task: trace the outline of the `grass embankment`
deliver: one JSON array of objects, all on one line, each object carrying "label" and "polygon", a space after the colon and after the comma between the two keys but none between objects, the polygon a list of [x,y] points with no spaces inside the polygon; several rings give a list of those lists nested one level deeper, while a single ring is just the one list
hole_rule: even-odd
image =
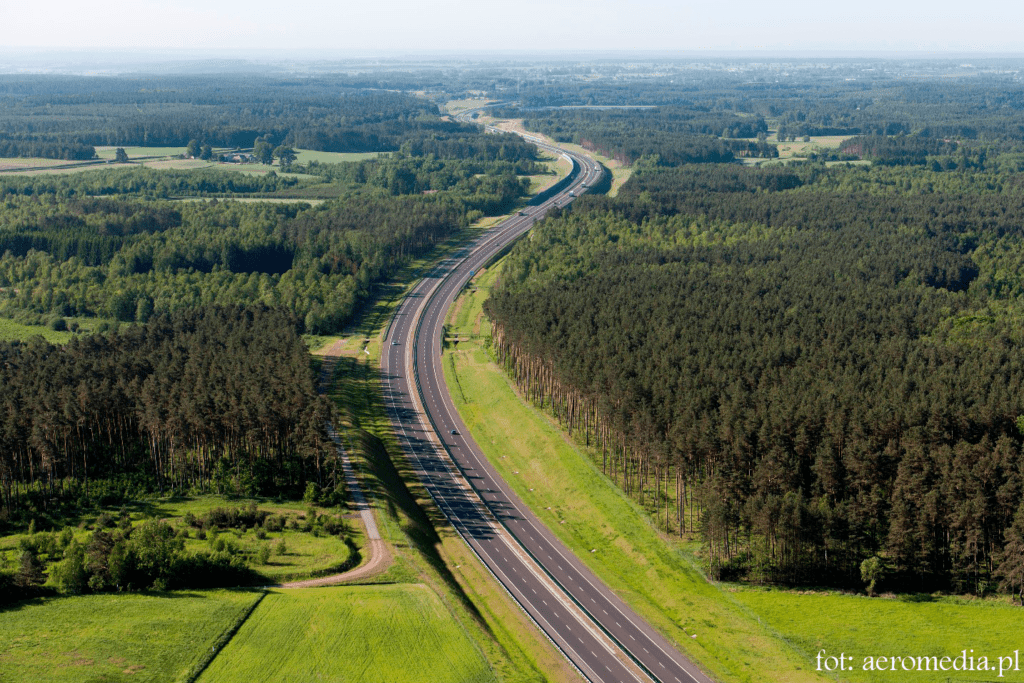
[{"label": "grass embankment", "polygon": [[534,196],[543,192],[556,184],[572,171],[572,164],[562,156],[541,150],[538,155],[540,163],[547,168],[545,174],[526,176],[530,180],[529,195]]},{"label": "grass embankment", "polygon": [[452,115],[457,115],[467,110],[482,107],[494,102],[494,100],[485,98],[467,98],[458,100],[450,100],[445,104],[445,108],[448,113]]},{"label": "grass embankment", "polygon": [[0,679],[6,683],[57,683],[143,681],[156,683],[184,681],[222,636],[236,625],[262,595],[260,591],[218,590],[124,595],[99,595],[26,601],[0,611]]},{"label": "grass embankment", "polygon": [[[481,272],[449,313],[449,334],[461,340],[446,352],[445,373],[461,415],[498,470],[548,526],[639,612],[722,681],[819,681],[815,656],[819,650],[856,656],[857,671],[843,673],[837,680],[866,681],[898,680],[902,674],[861,671],[865,656],[957,656],[964,648],[989,657],[1007,656],[1024,646],[1018,634],[1024,631],[1024,611],[1009,605],[1007,599],[980,601],[922,596],[900,599],[882,599],[823,592],[768,591],[707,582],[695,566],[690,545],[665,536],[651,525],[648,515],[599,471],[599,454],[571,442],[547,414],[523,402],[486,350],[490,326],[480,309],[497,275],[497,267]],[[950,673],[913,672],[914,680],[943,682]],[[1016,671],[1002,680],[1024,680]],[[995,681],[995,671],[977,677]]]},{"label": "grass embankment", "polygon": [[199,683],[231,683],[303,681],[359,681],[363,683],[484,683],[497,681],[482,653],[450,614],[436,594],[422,585],[356,586],[313,590],[272,590],[244,625],[199,678]]}]

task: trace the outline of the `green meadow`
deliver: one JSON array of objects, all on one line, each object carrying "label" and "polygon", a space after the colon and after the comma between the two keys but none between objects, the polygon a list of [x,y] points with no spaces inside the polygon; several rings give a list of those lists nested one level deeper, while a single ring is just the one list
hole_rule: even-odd
[{"label": "green meadow", "polygon": [[[947,671],[921,670],[925,665],[917,661],[918,657],[954,659],[964,651],[975,658],[976,670],[981,656],[987,657],[991,665],[998,667],[1000,657],[1014,657],[1016,651],[1024,651],[1024,610],[999,599],[975,600],[956,597],[936,597],[923,595],[877,598],[828,592],[803,592],[772,590],[742,589],[732,594],[735,599],[749,608],[782,637],[791,643],[814,668],[818,667],[817,655],[824,650],[822,668],[826,666],[824,657],[845,655],[854,659],[844,661],[848,670],[839,675],[842,680],[861,682],[914,680],[923,683],[944,683],[948,680],[997,680],[999,671],[973,672],[953,671],[953,661],[946,662]],[[1001,680],[1024,681],[1024,671],[1005,672]],[[865,667],[879,667],[881,657],[885,657],[884,671],[865,671]],[[905,663],[907,657],[914,657],[914,663]],[[1024,666],[1024,656],[1017,660]]]},{"label": "green meadow", "polygon": [[297,681],[384,683],[488,683],[496,680],[483,655],[448,612],[436,594],[423,585],[399,585],[358,586],[304,590],[272,590],[198,680],[202,683],[271,683]]},{"label": "green meadow", "polygon": [[6,683],[87,683],[131,681],[156,683],[184,681],[225,633],[242,620],[262,594],[257,591],[231,590],[113,595],[109,594],[35,600],[19,603],[0,611],[0,679]]}]

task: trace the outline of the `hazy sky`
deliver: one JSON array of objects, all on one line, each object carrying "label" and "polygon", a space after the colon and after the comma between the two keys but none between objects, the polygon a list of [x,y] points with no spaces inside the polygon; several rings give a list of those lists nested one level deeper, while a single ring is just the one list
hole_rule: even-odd
[{"label": "hazy sky", "polygon": [[1024,2],[987,0],[867,0],[839,3],[826,0],[726,1],[607,0],[548,2],[537,0],[412,1],[406,0],[329,1],[325,0],[3,0],[3,47],[233,49],[369,50],[374,51],[415,50],[618,50],[833,51],[838,50],[889,51],[1024,52],[1020,31],[1024,21]]}]

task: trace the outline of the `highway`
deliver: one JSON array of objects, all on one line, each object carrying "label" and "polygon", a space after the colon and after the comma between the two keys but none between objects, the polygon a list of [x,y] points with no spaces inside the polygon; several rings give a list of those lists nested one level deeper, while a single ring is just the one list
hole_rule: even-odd
[{"label": "highway", "polygon": [[443,326],[447,310],[475,272],[555,206],[563,206],[600,179],[603,170],[587,157],[551,146],[528,134],[525,138],[549,151],[573,160],[575,176],[557,194],[490,229],[431,270],[408,295],[396,312],[380,361],[385,402],[399,438],[418,475],[443,513],[501,584],[547,636],[588,680],[598,683],[653,681],[661,683],[708,683],[712,680],[626,605],[541,523],[491,466],[456,411],[444,379],[441,362]]}]

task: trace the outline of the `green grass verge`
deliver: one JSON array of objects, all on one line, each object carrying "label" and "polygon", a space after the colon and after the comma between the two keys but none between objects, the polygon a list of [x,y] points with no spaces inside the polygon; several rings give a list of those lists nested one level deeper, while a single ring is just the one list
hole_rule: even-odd
[{"label": "green grass verge", "polygon": [[[888,599],[833,593],[797,593],[792,591],[740,589],[733,596],[798,648],[807,662],[817,669],[817,654],[824,649],[824,656],[853,656],[840,679],[859,682],[912,680],[923,683],[944,683],[951,677],[955,680],[998,680],[998,671],[968,673],[952,671],[952,661],[946,664],[948,671],[923,670],[905,671],[903,657],[956,658],[964,650],[976,659],[984,655],[996,667],[999,657],[1013,657],[1015,651],[1024,649],[1024,611],[1003,600],[971,600],[951,597],[909,596]],[[895,671],[865,671],[865,658],[887,657],[886,669],[891,669],[893,656],[901,658]],[[1001,680],[1023,681],[1024,672],[1006,673]],[[916,661],[907,668],[920,666]]]},{"label": "green grass verge", "polygon": [[[376,356],[368,356],[360,351],[340,360],[331,393],[343,413],[342,424],[360,483],[374,507],[382,537],[392,545],[395,560],[390,569],[369,582],[425,584],[437,594],[489,662],[501,681],[579,681],[573,669],[536,629],[451,528],[416,477],[396,441],[380,401],[380,387]],[[375,354],[380,345],[370,345]]]},{"label": "green grass verge", "polygon": [[98,595],[22,602],[0,612],[0,679],[6,683],[57,683],[139,681],[156,683],[184,681],[192,668],[198,664],[223,633],[235,626],[261,594],[257,591],[221,590],[120,595]]},{"label": "green grass verge", "polygon": [[310,681],[359,681],[363,683],[485,683],[497,680],[481,653],[433,592],[421,585],[394,585],[386,586],[355,586],[303,591],[272,590],[198,680],[202,683],[232,683]]}]

